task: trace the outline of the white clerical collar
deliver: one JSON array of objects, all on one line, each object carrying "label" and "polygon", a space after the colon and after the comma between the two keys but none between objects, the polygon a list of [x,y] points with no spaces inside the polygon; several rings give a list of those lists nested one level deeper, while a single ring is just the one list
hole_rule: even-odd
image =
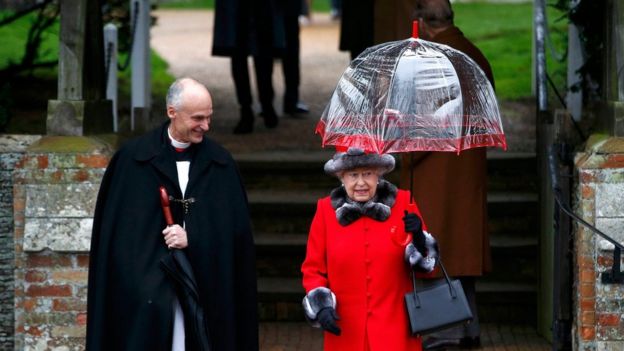
[{"label": "white clerical collar", "polygon": [[179,149],[184,149],[188,148],[191,144],[191,142],[181,142],[173,138],[170,132],[170,127],[168,127],[167,130],[169,139],[171,140],[171,144],[174,148]]}]

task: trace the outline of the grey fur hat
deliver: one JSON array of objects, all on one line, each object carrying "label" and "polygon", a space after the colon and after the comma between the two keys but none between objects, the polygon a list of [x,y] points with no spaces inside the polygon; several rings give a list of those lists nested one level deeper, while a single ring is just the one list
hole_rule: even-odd
[{"label": "grey fur hat", "polygon": [[328,174],[338,177],[338,173],[346,170],[363,167],[369,167],[381,169],[381,175],[385,174],[393,170],[395,166],[395,161],[394,157],[388,154],[377,154],[373,153],[367,154],[362,149],[355,147],[351,147],[345,152],[339,152],[334,155],[333,158],[326,162],[324,166],[324,171]]}]

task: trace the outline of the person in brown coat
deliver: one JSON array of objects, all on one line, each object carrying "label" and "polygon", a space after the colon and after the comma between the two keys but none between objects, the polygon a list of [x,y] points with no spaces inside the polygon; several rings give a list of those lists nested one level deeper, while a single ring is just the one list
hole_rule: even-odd
[{"label": "person in brown coat", "polygon": [[370,46],[386,42],[410,38],[412,33],[412,25],[411,14],[418,0],[342,0],[342,11],[340,41],[340,50],[350,52],[352,60]]},{"label": "person in brown coat", "polygon": [[[418,201],[423,217],[428,219],[428,228],[437,235],[441,256],[450,275],[458,277],[461,281],[471,305],[474,321],[468,325],[446,330],[433,335],[422,343],[425,350],[432,350],[450,346],[471,347],[480,345],[480,334],[475,297],[475,278],[491,270],[491,261],[489,241],[486,187],[487,183],[486,148],[477,148],[463,151],[459,154],[444,152],[413,152],[402,156],[401,186],[410,190],[410,171],[414,174],[412,188],[414,198]],[[471,58],[480,66],[494,87],[494,82],[492,72],[488,61],[477,47],[471,43],[453,23],[453,13],[449,0],[418,0],[413,14],[414,20],[419,20],[419,32],[423,39],[447,45],[464,53]]]}]

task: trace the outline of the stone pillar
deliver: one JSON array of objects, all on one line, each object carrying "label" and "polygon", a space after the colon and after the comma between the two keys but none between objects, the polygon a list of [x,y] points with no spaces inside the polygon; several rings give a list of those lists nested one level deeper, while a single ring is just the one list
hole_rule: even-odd
[{"label": "stone pillar", "polygon": [[[611,268],[612,264],[614,246],[581,225],[576,227],[574,243],[574,318],[573,340],[574,350],[621,350],[624,337],[624,284],[606,284],[602,283],[600,274]],[[624,138],[602,138],[592,137],[588,142],[587,151],[578,155],[575,160],[578,176],[577,192],[578,204],[576,211],[582,218],[619,242],[624,242],[624,167]]]},{"label": "stone pillar", "polygon": [[15,164],[14,178],[15,266],[15,349],[50,349],[79,350],[84,349],[84,339],[86,328],[86,311],[88,260],[93,213],[100,182],[111,154],[110,147],[96,140],[84,137],[55,137],[49,136],[41,139],[29,147],[26,154]]},{"label": "stone pillar", "polygon": [[58,100],[50,100],[48,104],[47,127],[47,135],[78,135],[112,132],[112,105],[110,100],[105,100],[104,56],[100,1],[78,0],[60,0],[61,13],[58,74]]},{"label": "stone pillar", "polygon": [[14,259],[13,218],[13,183],[12,176],[15,166],[21,158],[26,148],[40,137],[39,136],[9,135],[0,135],[0,350],[10,350],[14,349],[13,341],[14,329]]}]

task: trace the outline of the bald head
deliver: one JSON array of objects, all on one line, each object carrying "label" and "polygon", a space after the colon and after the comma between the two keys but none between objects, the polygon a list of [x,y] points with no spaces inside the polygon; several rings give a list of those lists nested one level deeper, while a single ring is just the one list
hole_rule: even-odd
[{"label": "bald head", "polygon": [[191,95],[195,98],[207,98],[211,100],[210,94],[205,86],[194,79],[186,77],[175,80],[169,87],[166,98],[166,106],[178,110],[182,108],[186,95]]},{"label": "bald head", "polygon": [[423,22],[429,27],[437,29],[445,28],[453,25],[453,21],[454,15],[449,0],[417,0],[413,14],[413,19]]},{"label": "bald head", "polygon": [[181,78],[172,83],[167,94],[167,114],[171,121],[169,128],[169,132],[173,139],[180,142],[185,142],[198,143],[202,141],[204,133],[208,132],[213,111],[212,106],[212,100],[210,94],[204,85],[191,78]]}]

